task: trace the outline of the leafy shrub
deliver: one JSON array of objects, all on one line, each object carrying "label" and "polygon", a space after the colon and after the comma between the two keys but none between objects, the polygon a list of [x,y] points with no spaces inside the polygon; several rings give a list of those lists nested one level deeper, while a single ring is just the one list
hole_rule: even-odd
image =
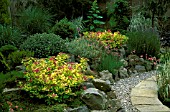
[{"label": "leafy shrub", "polygon": [[8,45],[9,44],[13,45],[17,47],[21,44],[22,44],[22,43],[25,39],[25,38],[21,36],[21,32],[17,29],[10,26],[6,26],[0,25],[0,46]]},{"label": "leafy shrub", "polygon": [[10,67],[6,59],[2,53],[0,51],[0,64],[1,68],[0,66],[0,72],[3,72],[11,70],[10,69]]},{"label": "leafy shrub", "polygon": [[97,58],[101,55],[103,47],[102,47],[98,41],[92,39],[82,38],[84,37],[75,39],[72,41],[66,44],[67,46],[68,51],[71,55],[72,54],[76,56],[79,56],[91,59]]},{"label": "leafy shrub", "polygon": [[19,82],[23,90],[24,90],[31,94],[30,95],[31,97],[35,97],[41,99],[43,99],[49,104],[53,103],[53,101],[62,102],[66,101],[68,99],[77,95],[79,89],[77,88],[81,83],[87,79],[88,78],[81,73],[87,68],[87,60],[83,58],[81,58],[80,63],[72,63],[67,61],[69,57],[68,55],[63,53],[59,53],[59,55],[55,57],[55,56],[43,59],[28,58],[28,59],[23,60],[23,63],[26,67],[27,72],[25,73],[26,83]]},{"label": "leafy shrub", "polygon": [[[162,63],[159,67],[158,70],[157,80],[158,88],[158,92],[159,96],[163,103],[167,103],[169,102],[170,104],[170,53],[168,53],[166,54],[161,57],[161,61]],[[162,61],[163,59],[163,62]]]},{"label": "leafy shrub", "polygon": [[77,28],[76,30],[76,25],[75,25],[66,18],[64,18],[58,22],[52,27],[51,32],[57,35],[58,35],[62,36],[60,37],[64,39],[66,38],[70,38],[71,40],[74,36],[74,33],[75,35]]},{"label": "leafy shrub", "polygon": [[65,40],[63,40],[59,35],[51,34],[53,33],[47,34],[48,33],[44,33],[40,34],[35,34],[29,37],[20,47],[21,50],[25,50],[26,52],[26,50],[34,52],[34,56],[38,58],[51,56],[53,55],[57,55],[60,52],[64,52],[65,50]]},{"label": "leafy shrub", "polygon": [[13,52],[9,54],[7,59],[10,60],[10,66],[14,67],[18,65],[21,65],[22,59],[26,57],[30,57],[34,56],[34,53],[29,51],[16,51],[14,52]]},{"label": "leafy shrub", "polygon": [[134,51],[136,55],[137,54],[139,56],[143,55],[145,59],[146,55],[149,57],[158,57],[158,56],[160,52],[160,42],[158,34],[156,33],[151,29],[150,31],[146,30],[148,31],[140,32],[142,31],[134,32],[129,32],[126,34],[129,39],[127,43],[127,47],[128,53],[130,53]]},{"label": "leafy shrub", "polygon": [[106,55],[102,55],[100,62],[97,68],[99,72],[100,71],[107,70],[113,74],[115,74],[115,70],[119,69],[123,64],[124,63],[120,61],[118,57],[111,54],[104,54]]},{"label": "leafy shrub", "polygon": [[5,73],[6,74],[0,73],[0,79],[3,81],[1,83],[5,86],[3,87],[13,88],[11,87],[16,87],[17,86],[16,81],[19,79],[23,79],[24,77],[24,73],[23,72],[15,71],[12,71]]},{"label": "leafy shrub", "polygon": [[18,20],[19,28],[20,26],[21,30],[27,33],[31,34],[40,33],[47,32],[51,25],[52,15],[45,10],[42,9],[37,7],[30,7],[32,6],[29,7],[21,12],[20,11],[20,16]]},{"label": "leafy shrub", "polygon": [[0,49],[0,52],[6,57],[8,57],[9,54],[13,52],[18,50],[15,46],[11,45],[4,45],[6,46],[2,46]]},{"label": "leafy shrub", "polygon": [[130,19],[129,17],[131,10],[130,12],[129,4],[127,0],[117,0],[113,2],[108,2],[107,5],[107,16],[109,19],[109,23],[108,21],[111,30],[115,32],[116,31],[120,31],[122,33],[121,31],[126,30],[129,24]]},{"label": "leafy shrub", "polygon": [[84,21],[87,25],[87,31],[99,31],[103,29],[99,28],[99,26],[104,24],[106,23],[101,20],[99,20],[103,18],[104,17],[100,16],[99,6],[98,8],[97,0],[93,0],[95,1],[93,2],[90,10],[89,11],[89,15],[88,13],[87,19],[88,20]]},{"label": "leafy shrub", "polygon": [[109,29],[108,31],[102,32],[85,32],[83,33],[85,37],[92,38],[94,38],[102,42],[106,47],[113,48],[119,48],[127,42],[128,39],[129,38],[124,35],[122,35],[118,32],[114,32],[114,35]]}]

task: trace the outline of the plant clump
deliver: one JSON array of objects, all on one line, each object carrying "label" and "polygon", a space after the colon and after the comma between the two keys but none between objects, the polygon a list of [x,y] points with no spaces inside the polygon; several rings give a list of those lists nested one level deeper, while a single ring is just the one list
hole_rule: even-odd
[{"label": "plant clump", "polygon": [[121,48],[122,46],[123,45],[127,42],[128,38],[127,36],[123,35],[118,32],[116,32],[112,33],[109,29],[108,31],[100,32],[85,32],[83,33],[85,37],[89,38],[93,38],[98,40],[102,42],[106,47],[113,48]]},{"label": "plant clump", "polygon": [[31,97],[35,97],[41,99],[45,99],[46,103],[51,104],[55,102],[64,102],[69,100],[73,100],[71,98],[76,96],[79,94],[80,90],[79,85],[83,82],[87,80],[88,78],[87,76],[83,75],[83,71],[85,71],[87,67],[87,59],[83,58],[81,58],[80,63],[76,63],[68,62],[68,60],[69,56],[67,54],[63,53],[59,53],[59,55],[58,56],[54,56],[47,58],[35,59],[37,58],[30,58],[23,60],[23,64],[26,66],[26,70],[25,74],[26,82],[20,82],[20,84],[21,88],[29,93]]}]

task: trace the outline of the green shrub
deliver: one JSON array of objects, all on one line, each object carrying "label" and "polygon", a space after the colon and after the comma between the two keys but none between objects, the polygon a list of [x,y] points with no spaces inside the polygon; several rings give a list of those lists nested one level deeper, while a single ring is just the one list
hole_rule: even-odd
[{"label": "green shrub", "polygon": [[68,43],[67,44],[67,48],[69,53],[75,55],[75,56],[79,56],[91,59],[94,59],[100,57],[100,55],[101,55],[103,51],[102,52],[103,47],[99,42],[93,39],[89,39],[85,38],[82,37],[82,38],[75,39],[72,41]]},{"label": "green shrub", "polygon": [[27,33],[31,34],[40,33],[47,32],[49,29],[51,25],[52,17],[52,15],[48,12],[47,11],[37,7],[30,7],[32,6],[29,7],[21,12],[20,11],[20,16],[18,20],[19,28],[20,26],[21,30]]},{"label": "green shrub", "polygon": [[0,49],[0,51],[3,55],[4,56],[7,58],[9,54],[13,52],[18,50],[15,46],[11,45],[4,45],[6,46],[2,46]]},{"label": "green shrub", "polygon": [[34,56],[34,53],[29,51],[16,51],[14,52],[13,52],[9,54],[7,59],[10,60],[10,66],[14,67],[18,65],[21,65],[22,59],[26,57],[30,57]]},{"label": "green shrub", "polygon": [[10,67],[6,59],[2,53],[0,51],[0,64],[1,68],[0,66],[0,72],[5,72],[10,70]]},{"label": "green shrub", "polygon": [[169,103],[168,106],[170,103],[170,53],[166,53],[168,54],[163,55],[160,60],[161,60],[161,64],[162,63],[158,68],[157,80],[158,88],[158,92],[159,96],[163,103]]},{"label": "green shrub", "polygon": [[59,35],[51,34],[53,33],[47,34],[48,33],[44,33],[40,34],[35,34],[29,37],[20,47],[21,50],[26,50],[24,51],[28,50],[29,51],[34,52],[34,56],[38,58],[51,56],[52,55],[56,55],[60,52],[64,52],[66,51],[65,44],[65,40],[63,40]]},{"label": "green shrub", "polygon": [[129,32],[126,34],[129,39],[127,43],[127,49],[129,54],[133,52],[139,56],[143,55],[145,59],[148,55],[148,57],[158,57],[160,52],[160,42],[158,34],[151,29],[152,30],[143,31],[145,32],[140,31],[136,32]]},{"label": "green shrub", "polygon": [[22,43],[25,39],[25,38],[21,36],[21,32],[17,29],[10,26],[6,26],[0,25],[0,46],[3,46],[9,44],[13,45],[17,47],[21,44],[22,44]]},{"label": "green shrub", "polygon": [[58,22],[52,27],[51,32],[57,35],[60,35],[62,37],[60,38],[66,39],[67,38],[72,39],[74,37],[74,33],[75,35],[77,28],[76,30],[76,25],[74,25],[72,21],[71,23],[67,18],[64,18]]},{"label": "green shrub", "polygon": [[23,60],[23,63],[26,67],[26,72],[25,74],[26,82],[21,82],[19,83],[22,89],[26,91],[30,94],[30,96],[34,98],[35,97],[46,101],[47,104],[50,104],[58,102],[66,102],[74,99],[70,99],[79,94],[80,90],[78,87],[81,83],[88,79],[88,77],[84,76],[83,73],[86,70],[87,66],[87,59],[83,58],[80,59],[80,63],[68,62],[69,55],[63,53],[59,53],[59,55],[58,56],[54,56],[47,58],[40,59],[30,58]]},{"label": "green shrub", "polygon": [[114,70],[118,70],[123,64],[124,63],[120,61],[118,57],[111,54],[104,54],[106,55],[102,55],[99,65],[97,66],[97,70],[100,71],[107,70],[113,74],[113,75],[117,72]]}]

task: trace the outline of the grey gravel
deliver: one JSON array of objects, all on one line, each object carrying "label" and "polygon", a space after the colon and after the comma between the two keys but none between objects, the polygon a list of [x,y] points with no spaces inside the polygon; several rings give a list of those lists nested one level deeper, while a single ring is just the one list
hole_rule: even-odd
[{"label": "grey gravel", "polygon": [[122,108],[124,108],[126,112],[141,112],[133,106],[131,102],[130,97],[131,89],[135,87],[137,84],[143,80],[144,80],[151,77],[152,76],[156,75],[156,71],[149,71],[151,72],[147,72],[134,74],[130,77],[128,78],[121,79],[112,85],[112,90],[114,90],[118,99],[122,102],[121,103]]}]

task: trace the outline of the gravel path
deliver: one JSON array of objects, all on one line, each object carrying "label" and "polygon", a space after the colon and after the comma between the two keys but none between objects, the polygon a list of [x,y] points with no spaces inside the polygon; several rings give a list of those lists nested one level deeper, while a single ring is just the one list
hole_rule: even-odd
[{"label": "gravel path", "polygon": [[117,82],[112,86],[112,90],[114,90],[116,94],[117,97],[121,102],[122,107],[124,108],[126,112],[141,112],[135,108],[132,104],[130,99],[130,95],[131,89],[135,87],[139,82],[145,79],[149,78],[154,75],[156,75],[156,71],[149,71],[151,72],[147,72],[134,75],[128,78],[122,79]]}]

